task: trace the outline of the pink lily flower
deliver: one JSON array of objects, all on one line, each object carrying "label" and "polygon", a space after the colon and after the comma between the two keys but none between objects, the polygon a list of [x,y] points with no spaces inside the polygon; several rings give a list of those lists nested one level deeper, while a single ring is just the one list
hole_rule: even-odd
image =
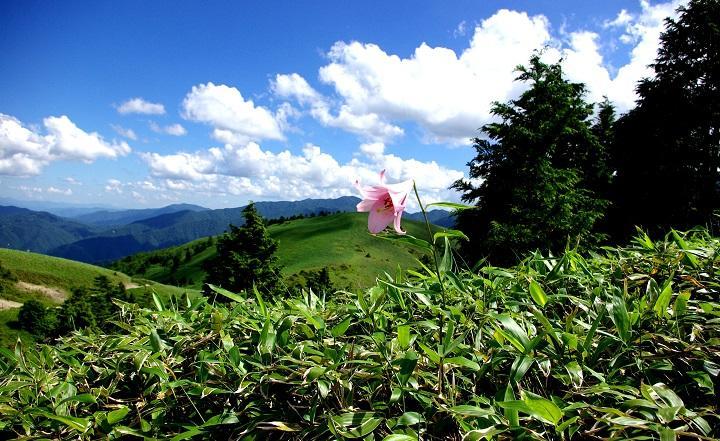
[{"label": "pink lily flower", "polygon": [[401,219],[405,206],[407,196],[414,182],[410,180],[395,184],[385,184],[385,170],[380,172],[380,185],[361,187],[359,181],[355,181],[355,186],[361,194],[363,199],[357,206],[357,212],[369,212],[368,223],[368,229],[373,234],[379,233],[392,223],[397,234],[406,234],[401,228]]}]

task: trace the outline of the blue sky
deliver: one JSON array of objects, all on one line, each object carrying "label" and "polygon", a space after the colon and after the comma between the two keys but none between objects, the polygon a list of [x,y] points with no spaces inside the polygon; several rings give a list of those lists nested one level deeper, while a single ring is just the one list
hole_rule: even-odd
[{"label": "blue sky", "polygon": [[291,200],[352,194],[355,179],[371,184],[384,167],[391,180],[415,179],[427,200],[456,200],[458,195],[446,188],[456,179],[465,176],[474,151],[469,140],[492,117],[489,112],[492,101],[507,101],[522,92],[524,85],[513,82],[513,66],[526,62],[533,51],[544,48],[543,57],[552,62],[562,58],[567,77],[588,84],[588,101],[598,101],[606,94],[621,112],[633,107],[635,82],[652,73],[646,68],[655,56],[664,18],[673,14],[682,1],[547,1],[259,2],[31,1],[9,0],[0,5],[0,197],[150,208],[185,201],[215,208],[241,205],[250,200]]}]

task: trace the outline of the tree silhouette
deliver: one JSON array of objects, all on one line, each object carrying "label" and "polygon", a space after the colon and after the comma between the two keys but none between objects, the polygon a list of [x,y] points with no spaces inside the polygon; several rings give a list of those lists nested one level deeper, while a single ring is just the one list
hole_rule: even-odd
[{"label": "tree silhouette", "polygon": [[481,130],[485,136],[473,139],[477,156],[469,163],[469,176],[480,184],[465,180],[457,180],[452,187],[463,192],[462,200],[477,204],[478,209],[462,211],[457,218],[457,224],[471,239],[464,249],[466,255],[472,262],[487,255],[493,264],[513,263],[517,255],[536,248],[558,250],[564,247],[569,240],[587,242],[597,239],[592,230],[607,203],[593,191],[609,180],[605,151],[592,129],[591,121],[592,107],[583,100],[585,85],[565,81],[559,64],[545,65],[537,54],[531,58],[529,67],[519,67],[518,81],[530,82],[530,87],[519,98],[508,103],[495,103],[492,112],[502,121],[485,125]]},{"label": "tree silhouette", "polygon": [[229,225],[229,231],[217,239],[217,255],[208,261],[204,267],[207,274],[204,282],[216,285],[234,292],[250,289],[255,286],[263,293],[270,293],[275,289],[279,271],[276,266],[277,258],[274,254],[277,248],[277,242],[269,236],[262,218],[258,213],[252,202],[243,209],[244,224],[240,227]]},{"label": "tree silhouette", "polygon": [[616,235],[620,238],[634,232],[633,226],[638,225],[655,232],[665,232],[669,227],[684,228],[712,222],[712,212],[720,206],[719,172],[720,162],[720,0],[694,0],[679,9],[679,20],[667,20],[657,59],[653,65],[654,76],[640,81],[637,90],[639,99],[635,108],[619,119],[617,126],[617,175],[613,199],[617,201],[612,217]]}]

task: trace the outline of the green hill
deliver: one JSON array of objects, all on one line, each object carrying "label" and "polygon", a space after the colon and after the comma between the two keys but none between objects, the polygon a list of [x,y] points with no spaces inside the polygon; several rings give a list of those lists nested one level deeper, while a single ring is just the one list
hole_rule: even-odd
[{"label": "green hill", "polygon": [[[279,242],[277,255],[285,278],[304,271],[318,270],[328,266],[332,281],[339,287],[357,288],[371,286],[377,276],[386,271],[394,275],[398,266],[404,269],[418,266],[417,260],[421,255],[421,251],[406,245],[372,236],[367,230],[367,213],[342,213],[331,215],[296,220],[268,226],[269,234]],[[130,256],[115,263],[111,267],[121,271],[165,283],[177,283],[199,289],[204,278],[203,263],[215,254],[215,247],[205,238],[172,248]],[[409,234],[419,237],[427,237],[426,227],[421,223],[413,221],[404,221],[403,226]]]},{"label": "green hill", "polygon": [[30,337],[16,329],[10,324],[17,320],[18,306],[29,299],[35,299],[47,305],[58,305],[69,295],[73,288],[92,286],[96,277],[101,275],[109,278],[113,284],[122,283],[128,290],[142,293],[147,290],[153,290],[163,297],[182,294],[187,291],[193,293],[197,291],[165,285],[152,281],[132,278],[120,272],[84,263],[28,252],[0,248],[0,347],[4,347],[16,339],[18,335]]}]

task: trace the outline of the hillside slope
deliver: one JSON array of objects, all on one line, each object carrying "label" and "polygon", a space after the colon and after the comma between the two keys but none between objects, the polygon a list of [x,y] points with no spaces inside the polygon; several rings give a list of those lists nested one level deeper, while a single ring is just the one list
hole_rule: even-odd
[{"label": "hillside slope", "polygon": [[[136,253],[179,245],[200,238],[220,234],[227,229],[229,224],[239,225],[243,223],[242,211],[244,207],[210,210],[190,210],[172,211],[136,221],[126,225],[107,230],[97,235],[49,249],[47,253],[55,256],[92,263],[109,262]],[[296,215],[312,215],[324,212],[328,213],[354,211],[359,198],[347,196],[334,199],[308,199],[300,201],[259,202],[255,204],[259,213],[266,219],[274,219]]]},{"label": "hillside slope", "polygon": [[121,283],[131,292],[143,293],[152,289],[164,298],[174,295],[182,295],[185,291],[195,295],[196,291],[186,288],[182,289],[177,287],[165,285],[152,281],[133,279],[129,276],[120,272],[84,263],[29,252],[0,248],[0,347],[5,347],[19,336],[30,337],[18,331],[13,323],[17,320],[17,313],[21,304],[31,298],[47,305],[58,305],[71,293],[73,288],[84,287],[92,287],[97,276],[107,276],[113,284]]},{"label": "hillside slope", "polygon": [[[376,277],[386,271],[393,274],[398,266],[404,269],[417,266],[416,260],[421,254],[418,250],[406,245],[373,236],[367,232],[367,213],[341,213],[332,215],[302,219],[271,225],[267,230],[279,243],[277,254],[283,275],[287,277],[302,271],[317,270],[328,267],[333,281],[337,286],[353,288],[366,287],[373,283]],[[113,264],[113,268],[150,279],[167,283],[181,282],[195,288],[200,288],[204,277],[202,266],[205,261],[215,255],[215,247],[208,244],[205,238],[176,247],[128,257]],[[424,224],[412,221],[403,221],[403,227],[411,234],[418,237],[427,236]]]}]

